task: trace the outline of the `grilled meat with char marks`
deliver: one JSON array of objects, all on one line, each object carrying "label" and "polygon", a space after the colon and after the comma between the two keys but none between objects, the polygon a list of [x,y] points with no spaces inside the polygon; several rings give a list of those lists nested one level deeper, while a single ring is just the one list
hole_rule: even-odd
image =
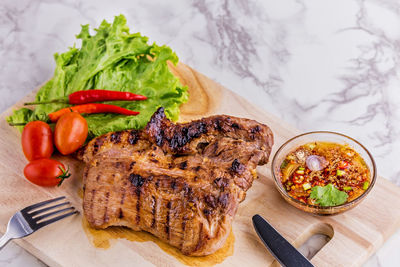
[{"label": "grilled meat with char marks", "polygon": [[131,130],[109,133],[94,139],[77,154],[86,164],[84,175],[84,194],[83,207],[85,216],[91,226],[97,228],[104,228],[118,225],[149,232],[182,251],[186,255],[198,256],[211,254],[222,247],[231,229],[231,224],[240,202],[244,200],[246,192],[256,177],[256,167],[267,163],[273,142],[273,135],[268,127],[253,120],[239,118],[223,115],[212,116],[187,123],[175,124],[167,119],[161,107],[152,117],[146,128],[141,131]]}]

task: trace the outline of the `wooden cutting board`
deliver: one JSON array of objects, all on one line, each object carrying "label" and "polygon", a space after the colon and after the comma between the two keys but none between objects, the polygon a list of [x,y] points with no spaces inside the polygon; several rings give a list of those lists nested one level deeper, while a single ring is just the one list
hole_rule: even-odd
[{"label": "wooden cutting board", "polygon": [[[233,226],[233,234],[228,245],[213,258],[182,258],[165,244],[145,240],[158,240],[148,235],[142,238],[136,235],[133,242],[125,239],[105,240],[94,246],[95,239],[83,225],[82,215],[71,217],[42,229],[38,232],[24,239],[14,241],[49,265],[57,266],[171,266],[187,264],[196,265],[208,265],[218,263],[225,266],[267,266],[273,264],[274,260],[259,240],[252,226],[251,217],[257,213],[268,219],[279,232],[297,247],[315,233],[320,233],[330,236],[331,240],[313,257],[312,263],[318,266],[359,266],[382,245],[385,240],[397,230],[400,224],[400,189],[385,179],[379,177],[370,195],[357,207],[343,214],[330,217],[318,217],[307,214],[292,207],[283,200],[275,188],[269,165],[258,168],[259,179],[255,181],[244,202],[240,204]],[[0,208],[0,231],[4,233],[9,218],[19,209],[36,202],[65,194],[75,207],[81,210],[81,199],[80,195],[82,164],[74,159],[58,156],[58,158],[71,167],[73,177],[59,188],[44,188],[33,185],[26,181],[22,171],[27,162],[22,153],[20,142],[20,133],[14,128],[7,125],[4,118],[10,114],[12,110],[21,107],[23,102],[33,99],[33,92],[0,116]],[[275,117],[261,110],[237,95],[184,64],[179,64],[176,68],[171,66],[175,74],[179,76],[184,84],[189,86],[190,99],[188,103],[182,106],[181,122],[214,114],[226,114],[254,119],[270,126],[274,134],[275,142],[271,158],[282,143],[300,132]]]}]

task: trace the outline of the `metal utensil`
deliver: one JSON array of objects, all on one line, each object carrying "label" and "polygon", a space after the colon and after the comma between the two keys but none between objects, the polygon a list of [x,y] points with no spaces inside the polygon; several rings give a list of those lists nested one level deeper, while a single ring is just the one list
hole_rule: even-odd
[{"label": "metal utensil", "polygon": [[[7,229],[5,234],[0,238],[0,249],[2,249],[10,240],[27,236],[31,234],[41,228],[45,226],[77,213],[78,213],[73,206],[61,209],[58,208],[71,204],[68,201],[50,206],[48,205],[67,198],[64,196],[53,199],[34,204],[23,209],[15,213],[11,218],[8,223]],[[52,210],[56,211],[48,212]],[[38,209],[42,207],[45,208]]]},{"label": "metal utensil", "polygon": [[257,214],[252,217],[253,224],[256,231],[258,235],[265,245],[270,252],[282,266],[293,267],[311,267],[313,266],[307,258],[305,257],[284,238],[263,218]]}]

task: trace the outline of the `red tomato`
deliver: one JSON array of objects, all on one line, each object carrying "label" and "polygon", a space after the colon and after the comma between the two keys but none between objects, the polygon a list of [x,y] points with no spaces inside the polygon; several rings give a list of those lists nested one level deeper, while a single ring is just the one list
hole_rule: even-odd
[{"label": "red tomato", "polygon": [[53,152],[53,138],[52,131],[49,125],[44,122],[40,121],[34,121],[27,123],[23,130],[21,140],[23,152],[26,158],[30,161],[37,159],[44,158],[50,158]]},{"label": "red tomato", "polygon": [[34,160],[27,164],[24,170],[24,174],[27,179],[31,182],[38,185],[43,186],[50,186],[61,185],[64,179],[68,178],[70,175],[62,163],[56,160],[44,158],[42,159]]},{"label": "red tomato", "polygon": [[54,137],[54,141],[56,146],[58,150],[61,154],[66,155],[70,154],[74,152],[83,145],[87,137],[88,133],[88,126],[86,121],[80,114],[75,112],[71,112],[61,116],[57,123],[55,127]]}]

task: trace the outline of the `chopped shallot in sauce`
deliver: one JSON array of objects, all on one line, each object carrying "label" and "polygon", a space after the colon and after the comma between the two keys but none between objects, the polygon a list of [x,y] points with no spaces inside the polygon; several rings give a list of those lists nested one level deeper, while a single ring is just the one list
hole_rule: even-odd
[{"label": "chopped shallot in sauce", "polygon": [[364,193],[368,188],[370,184],[370,170],[360,155],[348,145],[328,142],[312,142],[298,147],[286,156],[280,168],[280,176],[283,186],[290,196],[302,202],[312,205],[318,205],[314,199],[310,197],[312,189],[316,186],[324,186],[331,184],[337,189],[346,193],[348,195],[346,202],[350,202]]}]

